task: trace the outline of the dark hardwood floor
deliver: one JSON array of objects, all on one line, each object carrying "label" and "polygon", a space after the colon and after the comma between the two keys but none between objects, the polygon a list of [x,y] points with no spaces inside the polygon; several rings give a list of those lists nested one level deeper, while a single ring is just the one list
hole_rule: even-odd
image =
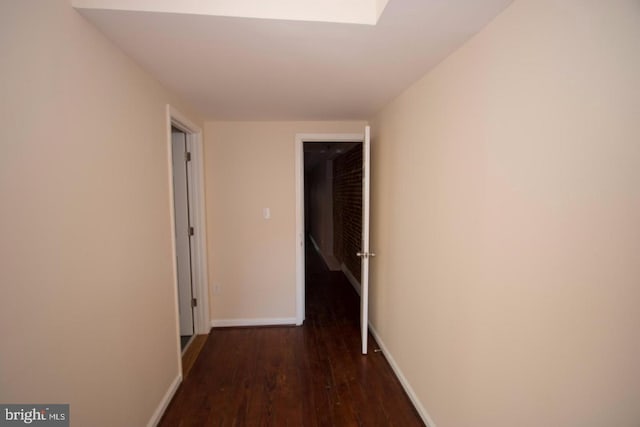
[{"label": "dark hardwood floor", "polygon": [[360,355],[359,320],[359,297],[341,272],[329,272],[315,252],[307,250],[307,285],[306,319],[302,327],[225,328],[212,330],[198,358],[172,400],[159,425],[164,426],[389,426],[424,426],[421,420],[381,352],[375,352],[378,344],[369,336],[369,355]]}]

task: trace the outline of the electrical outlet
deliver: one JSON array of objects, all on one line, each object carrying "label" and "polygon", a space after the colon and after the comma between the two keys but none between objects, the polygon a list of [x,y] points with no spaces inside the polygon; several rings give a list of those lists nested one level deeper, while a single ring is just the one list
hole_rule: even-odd
[{"label": "electrical outlet", "polygon": [[220,294],[221,290],[221,287],[219,283],[214,283],[213,289],[213,293],[216,294]]}]

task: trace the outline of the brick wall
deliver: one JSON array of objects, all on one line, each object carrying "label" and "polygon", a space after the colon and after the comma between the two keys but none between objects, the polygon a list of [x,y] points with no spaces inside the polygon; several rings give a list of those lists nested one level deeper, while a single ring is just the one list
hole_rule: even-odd
[{"label": "brick wall", "polygon": [[362,146],[359,144],[347,152],[334,159],[333,178],[333,192],[334,196],[333,205],[334,227],[334,256],[346,266],[359,282],[361,277],[360,258],[355,254],[361,250],[362,192]]}]

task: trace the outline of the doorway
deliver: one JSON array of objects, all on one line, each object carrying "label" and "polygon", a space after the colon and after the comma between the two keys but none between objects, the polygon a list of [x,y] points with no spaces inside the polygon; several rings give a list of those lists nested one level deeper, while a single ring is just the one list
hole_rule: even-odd
[{"label": "doorway", "polygon": [[362,224],[362,142],[332,142],[305,142],[303,146],[304,150],[304,162],[305,236],[322,259],[330,271],[342,271],[359,294],[361,269],[360,260],[357,254],[361,248]]},{"label": "doorway", "polygon": [[343,271],[360,296],[360,310],[362,345],[362,353],[367,354],[368,328],[368,275],[369,257],[374,255],[369,250],[369,129],[367,125],[364,134],[297,134],[296,139],[296,227],[297,239],[296,262],[296,285],[297,289],[296,312],[297,325],[301,325],[305,318],[305,259],[307,239],[330,270]]},{"label": "doorway", "polygon": [[209,333],[210,325],[208,302],[206,237],[204,201],[204,162],[201,129],[173,107],[167,104],[167,139],[169,158],[169,172],[171,199],[172,235],[174,255],[174,268],[176,328],[179,332],[176,337],[178,356],[183,355],[192,342],[195,336]]}]

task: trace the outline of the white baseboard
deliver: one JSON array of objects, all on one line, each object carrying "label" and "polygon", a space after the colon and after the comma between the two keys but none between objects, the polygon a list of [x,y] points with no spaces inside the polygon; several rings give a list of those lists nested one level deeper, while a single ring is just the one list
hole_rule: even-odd
[{"label": "white baseboard", "polygon": [[211,320],[211,327],[214,328],[224,327],[255,326],[264,326],[287,325],[296,325],[296,317],[291,317],[289,318],[257,318],[235,319],[217,319]]},{"label": "white baseboard", "polygon": [[369,329],[379,346],[388,362],[417,411],[423,421],[427,427],[436,427],[436,426],[424,407],[417,397],[414,391],[387,348],[377,332],[369,321]]},{"label": "white baseboard", "polygon": [[172,399],[179,386],[182,381],[182,374],[178,374],[178,375],[171,384],[168,389],[160,403],[154,412],[152,416],[147,425],[147,427],[153,427],[157,426],[165,411]]},{"label": "white baseboard", "polygon": [[345,275],[354,288],[358,295],[360,295],[361,286],[360,283],[355,277],[344,263],[341,264],[341,269],[342,271]]},{"label": "white baseboard", "polygon": [[[379,335],[373,325],[369,322],[369,330],[375,339],[395,374],[423,421],[427,427],[437,427],[417,397],[411,386],[395,361],[393,357],[387,348]],[[361,287],[360,283],[343,262],[341,268],[343,272],[356,291],[358,295],[360,295]]]}]

